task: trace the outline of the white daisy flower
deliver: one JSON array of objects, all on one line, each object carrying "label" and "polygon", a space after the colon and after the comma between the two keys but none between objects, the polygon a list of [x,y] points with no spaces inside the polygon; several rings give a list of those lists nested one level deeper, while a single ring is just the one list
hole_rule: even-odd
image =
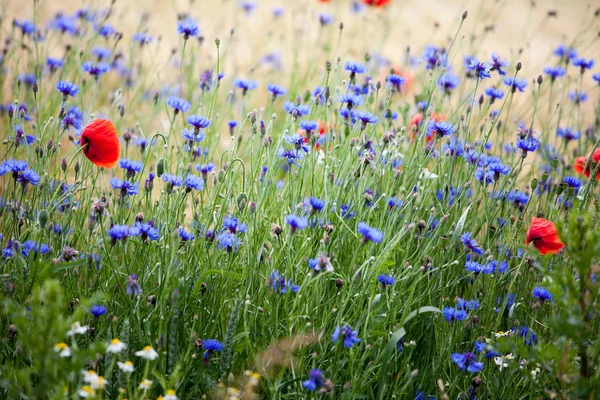
[{"label": "white daisy flower", "polygon": [[162,398],[165,400],[178,400],[175,390],[167,390],[167,391],[164,397]]},{"label": "white daisy flower", "polygon": [[72,324],[71,330],[67,331],[67,336],[73,336],[77,334],[83,334],[88,331],[88,326],[81,326],[80,322],[76,322]]},{"label": "white daisy flower", "polygon": [[58,352],[60,357],[65,358],[71,356],[71,350],[67,344],[63,342],[62,342],[55,345],[54,348],[55,351]]},{"label": "white daisy flower", "polygon": [[154,360],[158,357],[158,353],[150,346],[146,346],[141,350],[136,352],[135,355],[139,357],[141,357],[147,360]]},{"label": "white daisy flower", "polygon": [[108,382],[104,377],[100,376],[98,376],[96,380],[93,382],[91,382],[91,387],[94,389],[104,389],[104,388],[108,383]]},{"label": "white daisy flower", "polygon": [[140,383],[140,384],[138,388],[144,390],[150,389],[151,388],[153,383],[151,380],[145,379]]},{"label": "white daisy flower", "polygon": [[95,391],[89,386],[83,386],[79,391],[78,393],[80,397],[84,398],[88,398],[96,396],[95,395]]},{"label": "white daisy flower", "polygon": [[90,370],[86,371],[85,370],[81,373],[83,373],[83,379],[85,383],[91,384],[97,381],[98,380],[98,376],[96,372],[94,370]]},{"label": "white daisy flower", "polygon": [[112,339],[107,349],[107,353],[119,353],[125,349],[126,349],[127,345],[118,339]]},{"label": "white daisy flower", "polygon": [[134,367],[132,362],[131,361],[128,361],[124,362],[119,362],[117,363],[120,370],[127,373],[131,373],[134,372]]}]

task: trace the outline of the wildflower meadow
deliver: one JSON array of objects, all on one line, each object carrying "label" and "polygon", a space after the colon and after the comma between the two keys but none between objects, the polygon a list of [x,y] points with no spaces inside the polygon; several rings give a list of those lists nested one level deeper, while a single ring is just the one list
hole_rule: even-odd
[{"label": "wildflower meadow", "polygon": [[[600,188],[600,7],[585,1],[562,2],[555,10],[542,1],[449,1],[351,0],[73,1],[9,1],[0,5],[0,250],[0,399],[422,399],[600,399]],[[438,14],[441,19],[417,31],[405,28],[421,20],[413,16]],[[546,47],[538,40],[551,30],[561,30]],[[497,17],[504,12],[514,15],[516,23]]]}]

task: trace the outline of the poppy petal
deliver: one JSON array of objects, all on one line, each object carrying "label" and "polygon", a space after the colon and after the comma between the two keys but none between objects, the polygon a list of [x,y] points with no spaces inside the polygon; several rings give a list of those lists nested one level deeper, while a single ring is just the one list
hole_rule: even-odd
[{"label": "poppy petal", "polygon": [[98,167],[112,168],[118,161],[120,153],[120,144],[115,127],[108,119],[95,119],[86,126],[81,134],[80,143],[82,146],[86,146],[83,151],[85,156]]}]

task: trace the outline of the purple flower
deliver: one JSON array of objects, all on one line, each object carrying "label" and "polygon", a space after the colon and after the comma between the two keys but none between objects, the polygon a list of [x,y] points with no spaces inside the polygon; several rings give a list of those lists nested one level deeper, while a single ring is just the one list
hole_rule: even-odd
[{"label": "purple flower", "polygon": [[363,236],[363,240],[365,243],[371,241],[375,243],[380,243],[383,239],[383,233],[377,229],[369,227],[366,223],[360,222],[358,225],[358,232]]},{"label": "purple flower", "polygon": [[93,76],[96,81],[99,77],[110,70],[110,66],[107,64],[103,62],[99,62],[95,64],[91,61],[87,61],[82,64],[82,69],[86,72]]},{"label": "purple flower", "polygon": [[337,343],[341,333],[343,337],[343,346],[346,348],[351,348],[356,344],[360,342],[360,340],[357,336],[359,331],[354,331],[347,325],[342,328],[338,327],[337,326],[332,335],[332,342]]},{"label": "purple flower", "polygon": [[130,196],[138,194],[138,184],[128,181],[123,181],[117,178],[112,178],[110,182],[111,185],[114,190],[120,190],[121,196]]},{"label": "purple flower", "polygon": [[582,57],[581,58],[577,57],[579,58],[575,58],[572,62],[574,66],[576,66],[580,67],[580,71],[582,75],[585,71],[585,70],[593,68],[594,64],[594,60],[592,59],[586,60],[586,59]]},{"label": "purple flower", "polygon": [[386,77],[386,80],[388,84],[393,90],[397,91],[401,91],[401,86],[405,84],[405,78],[395,74],[391,74]]},{"label": "purple flower", "polygon": [[107,310],[108,309],[104,306],[100,305],[93,305],[88,311],[95,317],[97,318],[105,314]]},{"label": "purple flower", "polygon": [[198,27],[197,23],[190,18],[184,18],[179,20],[177,24],[177,32],[184,37],[184,40],[186,40],[190,37],[194,37],[198,35],[199,31],[199,27]]},{"label": "purple flower", "polygon": [[255,81],[251,80],[239,79],[235,79],[233,82],[234,87],[235,87],[242,90],[242,94],[244,97],[249,90],[253,90],[258,87],[258,83]]},{"label": "purple flower", "polygon": [[38,183],[40,178],[38,174],[33,170],[29,168],[28,168],[24,170],[25,171],[19,173],[17,177],[17,182],[21,183],[24,189],[28,184],[29,184],[33,186],[37,186]]},{"label": "purple flower", "polygon": [[451,307],[445,307],[442,311],[442,313],[447,321],[447,322],[451,323],[455,321],[463,321],[467,318],[468,314],[465,310],[459,308],[459,309]]},{"label": "purple flower", "polygon": [[143,242],[149,239],[154,241],[160,239],[159,231],[153,225],[152,220],[147,223],[137,222],[130,230],[130,236],[140,236]]},{"label": "purple flower", "polygon": [[564,76],[566,72],[564,68],[562,67],[556,66],[558,67],[545,67],[544,69],[544,73],[550,77],[551,81],[554,81],[556,78]]},{"label": "purple flower", "polygon": [[188,174],[184,182],[183,183],[186,188],[186,191],[189,192],[192,190],[196,190],[198,191],[203,189],[204,187],[204,181],[202,178],[192,174]]},{"label": "purple flower", "polygon": [[347,61],[344,66],[344,69],[352,74],[361,74],[365,72],[365,66],[364,64],[350,61]]},{"label": "purple flower", "polygon": [[465,63],[466,71],[473,73],[474,76],[479,79],[487,78],[491,78],[490,71],[492,67],[488,64],[479,62],[476,58],[471,58]]},{"label": "purple flower", "polygon": [[129,295],[138,295],[142,293],[141,287],[139,285],[137,279],[137,275],[133,274],[128,277],[127,281],[127,285],[126,292]]},{"label": "purple flower", "polygon": [[447,93],[449,93],[459,85],[460,81],[460,80],[459,76],[451,73],[446,73],[442,75],[441,75],[437,82],[438,86],[442,89]]},{"label": "purple flower", "polygon": [[297,230],[300,230],[305,229],[308,225],[308,220],[305,218],[297,216],[293,214],[289,215],[285,217],[285,222],[290,226],[290,230],[293,235]]},{"label": "purple flower", "polygon": [[221,352],[223,348],[223,344],[219,341],[214,339],[204,339],[202,342],[202,346],[205,350],[204,357],[205,361],[208,361],[211,355],[215,352]]},{"label": "purple flower", "polygon": [[197,132],[198,130],[207,128],[211,123],[211,121],[207,118],[202,116],[194,115],[189,115],[187,119],[188,124],[192,125],[195,129]]},{"label": "purple flower", "polygon": [[185,242],[194,240],[195,238],[194,234],[193,234],[190,232],[185,231],[183,227],[179,227],[178,229],[178,233],[181,240],[181,241]]},{"label": "purple flower", "polygon": [[469,252],[479,255],[483,255],[485,251],[481,248],[476,240],[471,238],[472,232],[468,232],[461,235],[460,239],[466,251]]},{"label": "purple flower", "polygon": [[63,96],[63,100],[65,100],[69,96],[73,97],[77,94],[78,90],[78,86],[70,82],[64,81],[59,81],[56,86],[57,91],[59,91]]},{"label": "purple flower", "polygon": [[492,56],[491,71],[496,71],[501,75],[506,75],[506,72],[502,69],[508,67],[509,63],[506,59],[502,60],[501,60],[499,55],[495,53],[492,53]]},{"label": "purple flower", "polygon": [[384,289],[388,286],[393,285],[395,282],[396,281],[394,277],[390,275],[381,275],[377,276],[377,279]]},{"label": "purple flower", "polygon": [[460,353],[452,353],[451,360],[463,370],[472,373],[480,372],[483,368],[483,363],[477,361],[477,357],[471,352],[467,352],[462,354]]},{"label": "purple flower", "polygon": [[292,115],[301,116],[307,115],[309,114],[311,110],[308,106],[300,104],[297,107],[294,103],[287,101],[286,101],[283,106],[286,112],[287,112]]},{"label": "purple flower", "polygon": [[190,110],[191,105],[187,100],[173,96],[169,96],[166,101],[167,105],[172,108],[173,108],[176,115],[179,111],[184,113]]},{"label": "purple flower", "polygon": [[309,379],[305,381],[302,382],[303,387],[312,392],[313,392],[318,388],[322,387],[323,385],[323,376],[322,372],[318,369],[314,369],[309,372]]},{"label": "purple flower", "polygon": [[273,102],[278,96],[280,96],[285,95],[286,91],[283,87],[273,84],[268,84],[266,87],[268,92],[271,93]]},{"label": "purple flower", "polygon": [[505,77],[503,81],[505,85],[509,86],[511,90],[513,93],[517,90],[520,92],[524,92],[526,87],[527,87],[527,80],[523,79],[524,80],[519,80],[518,78],[514,77]]},{"label": "purple flower", "polygon": [[542,302],[542,303],[546,301],[551,301],[553,298],[552,294],[547,289],[543,287],[538,286],[533,289],[532,293],[534,297]]}]

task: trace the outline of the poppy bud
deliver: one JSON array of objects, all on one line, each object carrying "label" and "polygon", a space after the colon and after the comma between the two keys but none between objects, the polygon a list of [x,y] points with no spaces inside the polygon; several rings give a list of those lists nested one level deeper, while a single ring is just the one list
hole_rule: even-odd
[{"label": "poppy bud", "polygon": [[534,190],[536,189],[538,185],[538,181],[537,178],[534,178],[531,182],[531,189]]},{"label": "poppy bud", "polygon": [[219,47],[220,45],[220,39],[218,38],[216,38],[215,41],[216,46]]},{"label": "poppy bud", "polygon": [[239,194],[237,198],[237,203],[240,210],[244,210],[244,209],[247,204],[247,197],[246,193],[243,193],[243,192]]},{"label": "poppy bud", "polygon": [[225,171],[222,169],[220,169],[217,174],[217,180],[218,182],[222,182],[224,179],[225,175]]},{"label": "poppy bud", "polygon": [[38,217],[38,222],[40,226],[41,229],[45,229],[46,226],[49,219],[49,214],[47,210],[44,209],[40,211]]},{"label": "poppy bud", "polygon": [[160,158],[157,164],[157,176],[160,177],[164,174],[166,163],[166,159],[164,158]]}]

